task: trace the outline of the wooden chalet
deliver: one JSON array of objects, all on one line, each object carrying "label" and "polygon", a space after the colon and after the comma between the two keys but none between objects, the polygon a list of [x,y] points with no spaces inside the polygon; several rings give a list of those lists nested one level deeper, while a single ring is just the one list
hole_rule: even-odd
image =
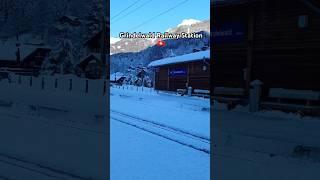
[{"label": "wooden chalet", "polygon": [[248,96],[251,81],[258,79],[263,82],[262,91],[262,97],[265,98],[269,95],[270,88],[279,88],[301,90],[307,90],[320,91],[320,85],[320,2],[316,0],[215,0],[211,2],[213,17],[213,24],[211,28],[213,48],[213,56],[214,60],[212,73],[213,77],[213,88],[217,87],[236,88],[244,90],[244,96]]},{"label": "wooden chalet", "polygon": [[50,48],[43,45],[22,44],[14,42],[8,42],[6,43],[0,44],[0,68],[11,69],[18,69],[28,71],[37,72],[39,71],[43,61],[49,54],[51,50]]},{"label": "wooden chalet", "polygon": [[[97,79],[102,77],[102,69],[104,65],[106,69],[106,72],[109,68],[107,62],[107,58],[109,58],[108,54],[107,56],[107,50],[105,53],[105,57],[106,58],[101,61],[102,57],[102,52],[101,48],[102,40],[102,31],[94,35],[86,41],[85,41],[84,45],[86,50],[85,55],[80,61],[78,65],[78,70],[82,73],[84,73],[85,77],[90,78]],[[107,43],[106,38],[105,40],[105,44]],[[107,34],[106,37],[108,36]]]},{"label": "wooden chalet", "polygon": [[77,66],[79,71],[77,72],[81,77],[81,72],[86,78],[95,79],[101,78],[102,74],[102,64],[100,54],[92,53],[80,60],[80,62]]},{"label": "wooden chalet", "polygon": [[125,82],[126,77],[123,73],[119,72],[117,72],[110,75],[110,83],[119,84],[119,85],[123,84],[124,80]]},{"label": "wooden chalet", "polygon": [[165,58],[151,62],[148,67],[154,68],[155,75],[154,79],[155,83],[155,89],[159,90],[172,91],[176,91],[179,89],[186,89],[190,86],[194,89],[210,90],[210,50],[206,50],[174,57]]}]

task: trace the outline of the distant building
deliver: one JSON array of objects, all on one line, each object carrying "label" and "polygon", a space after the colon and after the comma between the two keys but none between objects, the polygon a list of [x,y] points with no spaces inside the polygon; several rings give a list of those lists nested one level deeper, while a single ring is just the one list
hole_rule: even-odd
[{"label": "distant building", "polygon": [[183,55],[179,56],[166,58],[154,61],[149,64],[148,67],[153,68],[155,75],[154,79],[155,83],[155,89],[159,90],[174,91],[178,89],[185,89],[188,87],[192,87],[193,89],[197,89],[210,90],[210,49],[205,51],[201,51]]},{"label": "distant building", "polygon": [[110,75],[110,81],[111,83],[122,84],[126,78],[126,77],[123,73],[119,72],[117,72]]}]

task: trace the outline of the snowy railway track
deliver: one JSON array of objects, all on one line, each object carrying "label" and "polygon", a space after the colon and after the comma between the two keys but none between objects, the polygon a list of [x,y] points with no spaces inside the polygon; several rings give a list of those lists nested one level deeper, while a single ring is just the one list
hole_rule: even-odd
[{"label": "snowy railway track", "polygon": [[20,118],[27,119],[31,121],[37,121],[42,122],[53,125],[71,129],[74,129],[88,133],[95,134],[103,134],[107,135],[108,134],[104,131],[98,130],[94,128],[91,128],[89,124],[77,121],[63,120],[62,120],[59,122],[54,122],[54,121],[47,118],[42,117],[38,117],[30,115],[24,115],[24,116],[17,114],[6,113],[2,112],[2,115],[5,115],[9,117],[16,118]]},{"label": "snowy railway track", "polygon": [[207,154],[210,154],[210,140],[207,138],[200,135],[195,134],[176,128],[172,127],[149,120],[138,117],[124,113],[112,110],[111,111],[111,119],[116,121],[127,125],[144,131],[163,138],[168,140],[179,144],[193,149],[199,151],[203,152]]},{"label": "snowy railway track", "polygon": [[4,171],[0,172],[0,179],[9,180],[31,179],[52,180],[89,180],[89,178],[82,177],[74,174],[59,170],[33,162],[32,162],[15,157],[0,153],[0,167]]}]

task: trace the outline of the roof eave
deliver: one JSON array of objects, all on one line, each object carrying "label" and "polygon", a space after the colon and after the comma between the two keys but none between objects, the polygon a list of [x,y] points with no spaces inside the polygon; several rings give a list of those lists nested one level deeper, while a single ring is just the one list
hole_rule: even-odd
[{"label": "roof eave", "polygon": [[259,1],[264,1],[262,0],[222,0],[218,1],[214,0],[215,1],[212,1],[211,5],[214,7],[230,6],[236,5],[240,5],[252,3]]},{"label": "roof eave", "polygon": [[210,59],[206,57],[203,57],[205,58],[190,60],[182,62],[167,63],[166,64],[156,65],[148,65],[148,67],[156,67],[165,66],[177,64],[182,64],[191,62],[202,61],[204,59]]}]

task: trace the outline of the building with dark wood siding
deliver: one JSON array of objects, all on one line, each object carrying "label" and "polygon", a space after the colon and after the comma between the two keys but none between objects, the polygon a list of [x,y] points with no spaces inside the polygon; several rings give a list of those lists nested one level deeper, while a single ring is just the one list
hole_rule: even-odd
[{"label": "building with dark wood siding", "polygon": [[48,57],[51,50],[51,48],[47,46],[42,45],[22,44],[13,42],[10,42],[6,43],[0,44],[0,67],[5,68],[20,68],[38,71],[40,70],[42,64],[46,57]]},{"label": "building with dark wood siding", "polygon": [[185,89],[188,87],[192,87],[193,89],[197,89],[210,90],[210,50],[206,50],[180,56],[172,57],[167,58],[158,60],[152,62],[147,66],[154,68],[155,75],[154,79],[155,83],[155,89],[160,90],[171,91],[175,91],[178,89]]},{"label": "building with dark wood siding", "polygon": [[303,90],[320,90],[320,6],[320,2],[313,0],[215,0],[211,4],[214,16],[212,28],[211,32],[213,37],[212,41],[214,48],[213,56],[214,60],[213,71],[213,86],[239,88],[243,88],[248,95],[249,83],[257,78],[263,82],[263,96],[267,96],[268,92],[270,88],[281,88]]},{"label": "building with dark wood siding", "polygon": [[[100,31],[84,42],[83,46],[85,47],[85,56],[81,58],[78,64],[77,65],[77,73],[78,75],[82,73],[84,73],[85,77],[90,78],[95,78],[93,79],[102,78],[104,69],[105,71],[109,70],[109,62],[108,60],[109,56],[107,56],[107,49],[102,48],[102,42],[105,46],[106,44],[106,39],[101,36],[105,35]],[[107,38],[109,35],[109,31],[108,30],[105,34]],[[105,51],[104,55],[101,52]],[[104,56],[105,59],[101,58]],[[101,41],[105,41],[104,43]]]}]

